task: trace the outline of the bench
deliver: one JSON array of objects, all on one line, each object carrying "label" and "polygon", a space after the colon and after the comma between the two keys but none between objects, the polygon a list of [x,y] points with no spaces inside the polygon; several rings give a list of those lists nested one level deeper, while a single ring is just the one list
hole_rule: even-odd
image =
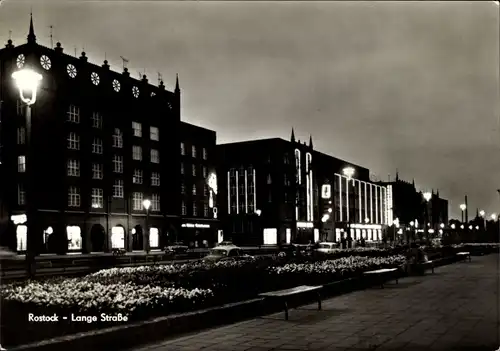
[{"label": "bench", "polygon": [[[363,275],[367,277],[375,277],[378,281],[382,289],[383,287],[384,289],[384,278],[390,276],[392,277],[398,270],[398,268],[387,268],[383,269],[380,269],[372,271],[363,272]],[[395,278],[397,285],[399,277],[397,275]]]},{"label": "bench", "polygon": [[321,299],[320,290],[324,287],[320,286],[313,286],[304,285],[298,286],[293,288],[275,291],[258,294],[260,296],[268,298],[280,299],[284,302],[285,312],[285,320],[289,320],[288,305],[288,298],[290,297],[299,295],[311,292],[317,292],[318,310],[321,310]]},{"label": "bench", "polygon": [[464,261],[468,259],[470,263],[471,261],[471,256],[470,252],[458,252],[457,254],[456,252],[456,256],[460,259],[458,260],[464,260]]}]

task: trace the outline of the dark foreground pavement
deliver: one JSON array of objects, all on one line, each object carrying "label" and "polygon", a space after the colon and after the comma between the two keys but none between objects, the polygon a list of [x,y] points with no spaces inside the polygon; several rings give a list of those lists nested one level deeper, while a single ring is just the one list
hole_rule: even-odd
[{"label": "dark foreground pavement", "polygon": [[291,311],[289,321],[284,321],[282,313],[275,314],[174,339],[135,350],[140,351],[217,350],[239,351],[246,350],[323,350],[327,351],[350,350],[496,350],[500,345],[498,340],[499,330],[499,254],[473,258],[472,263],[458,263],[437,268],[434,275],[429,274],[423,277],[412,277],[401,279],[398,286],[388,282],[385,289],[375,288],[356,292],[326,300],[323,304],[323,311],[317,311],[315,303]]}]

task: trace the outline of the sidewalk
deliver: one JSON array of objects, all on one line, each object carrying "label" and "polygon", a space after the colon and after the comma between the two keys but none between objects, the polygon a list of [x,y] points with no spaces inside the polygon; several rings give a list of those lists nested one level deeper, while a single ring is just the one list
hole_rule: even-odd
[{"label": "sidewalk", "polygon": [[301,307],[297,310],[291,310],[289,322],[283,320],[283,313],[273,314],[175,339],[137,349],[134,351],[170,351],[207,350],[235,351],[252,350],[256,351],[275,350],[321,350],[328,351],[351,350],[403,350],[407,351],[436,350],[496,350],[500,345],[498,340],[499,328],[499,254],[473,258],[471,263],[458,263],[437,268],[434,275],[429,274],[423,277],[411,277],[400,280],[399,285],[388,283],[385,289],[374,288],[324,300],[323,311],[316,311],[316,304]]}]

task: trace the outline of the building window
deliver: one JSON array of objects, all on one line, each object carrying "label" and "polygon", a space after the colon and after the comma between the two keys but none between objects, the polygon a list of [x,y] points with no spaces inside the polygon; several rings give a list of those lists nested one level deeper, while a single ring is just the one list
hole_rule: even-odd
[{"label": "building window", "polygon": [[23,184],[18,184],[18,205],[25,205],[26,201],[26,192],[25,192]]},{"label": "building window", "polygon": [[103,208],[104,202],[103,189],[96,188],[92,188],[92,194],[91,198],[92,208]]},{"label": "building window", "polygon": [[180,170],[182,175],[184,175],[185,174],[184,163],[181,163],[180,165],[181,169]]},{"label": "building window", "polygon": [[206,166],[204,166],[202,168],[203,172],[203,176],[205,179],[208,175],[208,171]]},{"label": "building window", "polygon": [[24,110],[26,106],[22,101],[18,100],[16,102],[16,111],[18,116],[24,116]]},{"label": "building window", "polygon": [[192,214],[193,216],[197,216],[198,215],[197,211],[197,207],[196,203],[193,203],[192,210]]},{"label": "building window", "polygon": [[103,165],[98,163],[93,163],[92,166],[92,179],[102,179],[103,177]]},{"label": "building window", "polygon": [[115,155],[113,155],[113,172],[116,173],[123,173],[123,156]]},{"label": "building window", "polygon": [[24,156],[18,156],[18,171],[19,173],[23,173],[26,172],[26,157]]},{"label": "building window", "polygon": [[26,140],[26,129],[23,127],[18,127],[17,130],[17,144],[20,145],[25,144]]},{"label": "building window", "polygon": [[204,188],[204,197],[208,197],[208,187],[205,183]]},{"label": "building window", "polygon": [[133,210],[142,210],[143,208],[143,193],[139,192],[134,192],[133,195]]},{"label": "building window", "polygon": [[183,183],[181,183],[181,194],[185,194],[185,184]]},{"label": "building window", "polygon": [[196,195],[197,191],[196,186],[197,185],[193,184],[192,189],[192,195]]},{"label": "building window", "polygon": [[150,129],[150,139],[154,141],[159,141],[159,129],[156,127],[151,126]]},{"label": "building window", "polygon": [[80,123],[80,108],[74,105],[70,105],[68,110],[67,113],[67,121],[75,123]]},{"label": "building window", "polygon": [[160,211],[160,195],[156,194],[152,194],[151,207],[151,211],[155,211],[156,212]]},{"label": "building window", "polygon": [[151,175],[151,185],[154,186],[160,186],[160,173],[158,172],[152,172]]},{"label": "building window", "polygon": [[194,158],[198,157],[197,156],[196,146],[193,145],[191,149],[192,149],[192,157]]},{"label": "building window", "polygon": [[135,144],[133,147],[133,153],[132,157],[134,161],[135,160],[141,161],[142,159],[142,150],[141,146],[137,146]]},{"label": "building window", "polygon": [[272,179],[270,174],[268,174],[267,177],[267,184],[272,184]]},{"label": "building window", "polygon": [[159,151],[155,149],[151,149],[150,155],[151,161],[151,163],[160,163]]},{"label": "building window", "polygon": [[204,204],[204,217],[208,218],[209,216],[209,209],[208,204]]},{"label": "building window", "polygon": [[102,128],[102,116],[97,112],[93,112],[92,117],[92,127],[100,129]]},{"label": "building window", "polygon": [[70,159],[67,163],[67,174],[68,176],[72,176],[79,177],[80,175],[80,164],[79,160]]},{"label": "building window", "polygon": [[140,123],[136,122],[133,121],[132,124],[133,131],[133,135],[136,137],[142,137],[142,125]]},{"label": "building window", "polygon": [[142,184],[143,182],[143,171],[139,169],[135,169],[134,172],[133,179],[133,183],[136,184]]},{"label": "building window", "polygon": [[192,167],[192,175],[195,176],[196,176],[196,165],[193,164]]},{"label": "building window", "polygon": [[74,186],[70,186],[68,189],[68,206],[71,207],[80,207],[81,203],[80,192],[79,188],[78,188]]},{"label": "building window", "polygon": [[123,146],[123,136],[121,130],[117,128],[115,128],[113,136],[112,135],[113,141],[113,147],[118,148],[122,148]]},{"label": "building window", "polygon": [[67,145],[68,149],[79,150],[80,148],[80,138],[75,132],[71,132],[68,134],[67,143],[68,141]]},{"label": "building window", "polygon": [[92,149],[92,153],[97,154],[102,154],[103,152],[103,147],[102,140],[99,138],[95,137],[93,138]]},{"label": "building window", "polygon": [[203,148],[202,151],[203,156],[203,160],[207,160],[208,156],[207,153],[207,149],[205,148]]},{"label": "building window", "polygon": [[123,180],[118,180],[118,179],[114,181],[113,188],[113,197],[116,198],[123,198],[124,196],[124,191]]},{"label": "building window", "polygon": [[186,205],[184,201],[182,201],[181,204],[181,215],[186,215]]},{"label": "building window", "polygon": [[180,145],[180,149],[181,155],[185,155],[185,146],[184,142],[181,142]]}]

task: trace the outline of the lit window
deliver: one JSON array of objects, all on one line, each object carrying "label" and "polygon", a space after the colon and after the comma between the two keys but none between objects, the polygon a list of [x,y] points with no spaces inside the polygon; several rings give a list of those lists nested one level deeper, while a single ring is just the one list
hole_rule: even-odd
[{"label": "lit window", "polygon": [[103,152],[103,147],[102,140],[99,138],[95,137],[93,138],[92,149],[92,153],[97,154],[102,154]]},{"label": "lit window", "polygon": [[116,173],[123,173],[123,156],[115,155],[113,157],[113,172]]},{"label": "lit window", "polygon": [[68,149],[77,150],[81,149],[80,148],[80,137],[74,132],[70,132],[68,135],[67,141],[67,145]]},{"label": "lit window", "polygon": [[123,180],[117,180],[114,180],[113,189],[113,197],[116,198],[122,198],[124,197],[124,193]]},{"label": "lit window", "polygon": [[154,186],[160,186],[160,173],[158,172],[152,172],[151,175],[151,185]]},{"label": "lit window", "polygon": [[160,163],[160,160],[159,151],[155,149],[151,149],[150,153],[151,163]]},{"label": "lit window", "polygon": [[139,169],[135,169],[134,172],[133,179],[133,183],[136,184],[142,184],[143,182],[143,171]]},{"label": "lit window", "polygon": [[96,188],[92,188],[92,195],[91,200],[93,209],[94,208],[103,208],[104,202],[103,189]]},{"label": "lit window", "polygon": [[18,184],[18,205],[25,205],[26,201],[26,192],[25,192],[23,184]]},{"label": "lit window", "polygon": [[80,123],[80,108],[74,105],[70,105],[67,112],[67,121],[75,123]]},{"label": "lit window", "polygon": [[196,203],[193,203],[192,210],[192,212],[193,216],[197,216],[198,215],[197,211],[197,207]]},{"label": "lit window", "polygon": [[80,227],[76,226],[68,226],[67,228],[66,226],[68,245],[68,250],[80,250],[82,245],[81,231]]},{"label": "lit window", "polygon": [[181,194],[185,194],[185,187],[184,183],[181,183]]},{"label": "lit window", "polygon": [[151,207],[151,211],[155,211],[156,212],[160,211],[160,195],[156,194],[152,194]]},{"label": "lit window", "polygon": [[196,195],[197,191],[196,189],[196,185],[193,184],[192,189],[192,195]]},{"label": "lit window", "polygon": [[192,157],[195,158],[197,157],[196,146],[193,145],[191,149],[192,149]]},{"label": "lit window", "polygon": [[137,146],[135,144],[133,147],[133,154],[132,156],[133,160],[138,160],[138,161],[142,160],[142,150],[141,146]]},{"label": "lit window", "polygon": [[26,157],[24,156],[18,156],[18,171],[19,173],[23,173],[26,172]]},{"label": "lit window", "polygon": [[192,175],[195,176],[196,176],[196,165],[193,164],[192,167]]},{"label": "lit window", "polygon": [[143,193],[139,192],[134,192],[133,195],[133,210],[142,210],[143,208]]},{"label": "lit window", "polygon": [[122,226],[118,226],[116,227],[112,227],[111,232],[111,238],[112,248],[125,248],[125,232],[123,227]]},{"label": "lit window", "polygon": [[79,177],[80,175],[80,162],[79,160],[71,159],[67,161],[67,174],[68,176],[72,176]]},{"label": "lit window", "polygon": [[208,204],[204,204],[204,217],[209,217],[209,208]]},{"label": "lit window", "polygon": [[68,206],[71,207],[80,207],[81,203],[80,193],[80,189],[74,186],[70,186],[68,190]]},{"label": "lit window", "polygon": [[208,195],[208,187],[205,183],[204,188],[204,196],[207,197]]},{"label": "lit window", "polygon": [[92,127],[100,129],[102,128],[102,116],[97,112],[93,112],[92,117]]},{"label": "lit window", "polygon": [[151,126],[150,129],[150,139],[154,141],[159,141],[159,129],[156,127]]},{"label": "lit window", "polygon": [[133,134],[136,137],[142,137],[142,125],[140,123],[136,122],[132,122]]},{"label": "lit window", "polygon": [[94,163],[92,165],[92,179],[102,179],[103,177],[103,166],[102,164]]},{"label": "lit window", "polygon": [[207,149],[205,148],[204,147],[202,153],[203,151],[203,159],[206,160],[207,160],[208,157],[207,153]]},{"label": "lit window", "polygon": [[182,143],[181,141],[180,146],[181,155],[185,155],[185,145],[183,141]]},{"label": "lit window", "polygon": [[186,173],[185,172],[184,163],[182,163],[180,164],[181,168],[181,173],[182,175]]},{"label": "lit window", "polygon": [[203,166],[203,176],[205,179],[208,175],[207,167],[205,166]]},{"label": "lit window", "polygon": [[17,144],[20,145],[25,144],[26,140],[26,130],[24,127],[21,127],[17,128]]},{"label": "lit window", "polygon": [[186,205],[184,201],[182,201],[181,204],[181,215],[186,215],[187,210],[186,209]]},{"label": "lit window", "polygon": [[123,146],[123,136],[121,130],[117,128],[115,128],[113,136],[112,135],[113,141],[113,147],[118,148],[122,148]]},{"label": "lit window", "polygon": [[272,179],[270,174],[268,174],[267,179],[267,184],[272,184]]}]

